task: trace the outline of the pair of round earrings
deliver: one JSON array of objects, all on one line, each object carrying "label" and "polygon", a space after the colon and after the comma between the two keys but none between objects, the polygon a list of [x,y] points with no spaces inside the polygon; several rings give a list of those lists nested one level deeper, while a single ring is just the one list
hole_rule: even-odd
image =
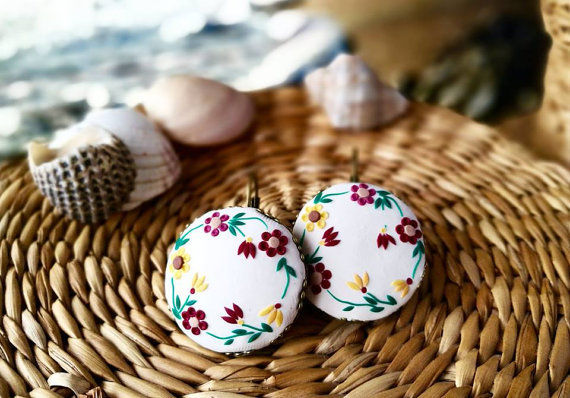
[{"label": "pair of round earrings", "polygon": [[390,192],[374,185],[357,182],[357,161],[354,153],[351,182],[334,185],[320,192],[302,207],[292,232],[278,221],[260,211],[255,176],[248,183],[247,207],[232,207],[211,211],[194,220],[178,237],[168,258],[165,276],[165,293],[169,307],[182,331],[201,346],[218,352],[241,353],[263,348],[279,337],[294,321],[301,307],[304,296],[319,309],[338,319],[369,321],[387,317],[406,303],[421,282],[425,266],[425,248],[418,220],[408,206]]}]

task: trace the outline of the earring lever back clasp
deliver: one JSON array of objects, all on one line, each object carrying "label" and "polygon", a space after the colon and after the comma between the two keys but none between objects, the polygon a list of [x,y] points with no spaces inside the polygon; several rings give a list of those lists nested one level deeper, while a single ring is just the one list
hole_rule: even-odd
[{"label": "earring lever back clasp", "polygon": [[359,161],[358,150],[357,148],[353,148],[352,153],[351,163],[352,167],[351,171],[350,182],[358,182],[359,180],[358,170],[359,168]]},{"label": "earring lever back clasp", "polygon": [[260,203],[260,199],[258,195],[258,183],[256,174],[253,172],[249,174],[246,194],[247,206],[254,208],[259,208]]}]

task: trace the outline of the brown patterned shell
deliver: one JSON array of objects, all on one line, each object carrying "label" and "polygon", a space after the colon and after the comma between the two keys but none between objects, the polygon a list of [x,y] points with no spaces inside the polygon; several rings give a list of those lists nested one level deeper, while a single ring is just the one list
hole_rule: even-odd
[{"label": "brown patterned shell", "polygon": [[[0,164],[0,278],[2,289],[0,333],[0,396],[59,396],[55,385],[72,384],[79,394],[97,386],[109,397],[218,397],[237,397],[239,393],[268,398],[321,396],[354,397],[568,397],[570,330],[570,172],[558,164],[542,161],[490,129],[442,108],[412,104],[405,116],[377,132],[341,133],[332,129],[324,115],[308,105],[301,89],[285,89],[255,94],[257,113],[254,131],[228,146],[182,153],[183,176],[169,191],[129,212],[116,213],[100,226],[86,225],[57,215],[33,184],[25,162]],[[375,323],[334,321],[307,304],[284,337],[260,353],[234,358],[200,348],[178,330],[164,298],[164,274],[167,250],[188,223],[210,209],[244,204],[248,171],[257,170],[262,210],[291,226],[303,204],[324,187],[348,180],[352,147],[360,148],[360,179],[386,187],[408,203],[419,218],[425,236],[428,270],[419,289],[401,310]]]},{"label": "brown patterned shell", "polygon": [[[111,214],[119,209],[125,203],[134,187],[135,173],[134,161],[129,151],[122,141],[109,134],[110,138],[108,143],[82,146],[75,148],[69,153],[31,168],[32,176],[40,191],[49,199],[53,206],[69,217],[85,223],[97,223],[105,221]],[[34,145],[29,149],[34,152]]]}]

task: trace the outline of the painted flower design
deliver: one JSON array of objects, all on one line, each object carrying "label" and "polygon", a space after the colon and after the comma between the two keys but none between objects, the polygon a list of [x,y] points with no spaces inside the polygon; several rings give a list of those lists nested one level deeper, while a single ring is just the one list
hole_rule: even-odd
[{"label": "painted flower design", "polygon": [[377,246],[378,248],[382,247],[383,249],[387,249],[390,243],[391,244],[396,245],[396,241],[395,241],[394,237],[387,233],[387,226],[384,226],[381,230],[377,238]]},{"label": "painted flower design", "polygon": [[409,292],[409,288],[411,284],[412,285],[413,281],[410,277],[405,280],[396,280],[391,283],[392,286],[394,286],[396,292],[401,292],[401,296],[402,298],[406,296]]},{"label": "painted flower design", "polygon": [[182,324],[184,328],[191,331],[193,335],[198,335],[204,330],[208,329],[208,324],[204,320],[206,316],[202,310],[197,310],[193,307],[189,307],[189,308],[181,313],[183,320]]},{"label": "painted flower design", "polygon": [[419,229],[418,222],[407,217],[402,218],[400,225],[396,226],[396,231],[399,235],[401,242],[407,243],[416,244],[417,240],[422,237],[422,233]]},{"label": "painted flower design", "polygon": [[238,253],[237,251],[238,256],[242,254],[247,258],[250,256],[255,259],[256,251],[256,247],[251,237],[247,237],[240,245],[238,248]]},{"label": "painted flower design", "polygon": [[262,251],[266,252],[267,256],[273,257],[277,254],[282,255],[286,253],[286,246],[289,240],[287,237],[282,235],[281,231],[274,229],[271,233],[267,232],[263,232],[261,236],[262,240],[258,245],[258,248]]},{"label": "painted flower design", "polygon": [[330,280],[332,277],[332,272],[326,269],[324,263],[318,263],[318,264],[311,266],[311,271],[310,280],[309,280],[311,292],[315,295],[319,294],[323,289],[325,290],[329,289],[331,285]]},{"label": "painted flower design", "polygon": [[204,275],[200,277],[199,277],[197,272],[193,276],[191,284],[190,294],[194,294],[197,292],[202,292],[207,289],[208,285],[205,281],[205,277]]},{"label": "painted flower design", "polygon": [[338,232],[334,232],[334,227],[331,227],[324,232],[322,239],[319,243],[322,246],[330,247],[338,245],[340,242],[340,240],[336,239],[338,236]]},{"label": "painted flower design", "polygon": [[175,251],[171,258],[171,261],[169,266],[169,270],[173,275],[174,279],[180,279],[182,275],[190,270],[190,266],[189,263],[190,259],[190,255],[187,253],[183,247],[182,247]]},{"label": "painted flower design", "polygon": [[220,232],[226,231],[228,228],[228,224],[225,222],[229,220],[229,215],[222,215],[218,212],[214,212],[211,217],[206,218],[205,223],[204,231],[207,233],[211,233],[212,236],[218,236]]},{"label": "painted flower design", "polygon": [[233,309],[227,308],[229,307],[224,307],[225,310],[228,315],[229,316],[223,316],[222,319],[228,323],[233,324],[243,325],[244,323],[243,317],[244,315],[243,310],[237,304],[233,303],[232,305]]},{"label": "painted flower design", "polygon": [[367,286],[369,282],[369,276],[367,272],[365,272],[362,277],[356,274],[354,276],[354,282],[350,281],[345,283],[352,289],[364,293],[362,294],[367,293]]},{"label": "painted flower design", "polygon": [[267,316],[266,322],[270,325],[275,321],[278,327],[282,325],[283,319],[283,314],[281,310],[281,303],[277,303],[268,306],[263,309],[259,312],[259,316]]},{"label": "painted flower design", "polygon": [[314,205],[310,205],[305,207],[305,213],[301,217],[302,221],[306,223],[306,231],[312,232],[316,225],[319,229],[323,229],[326,225],[326,221],[325,221],[328,217],[328,213],[324,210],[322,204],[316,204]]},{"label": "painted flower design", "polygon": [[368,184],[361,183],[357,185],[352,185],[351,190],[352,193],[350,197],[352,201],[356,201],[359,205],[363,206],[367,204],[371,204],[375,202],[373,198],[376,194],[376,190],[369,188]]}]

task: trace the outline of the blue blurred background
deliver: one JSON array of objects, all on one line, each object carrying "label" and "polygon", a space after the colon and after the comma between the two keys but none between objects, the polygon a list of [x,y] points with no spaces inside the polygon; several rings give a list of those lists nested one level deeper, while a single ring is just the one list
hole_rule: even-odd
[{"label": "blue blurred background", "polygon": [[439,103],[486,122],[494,122],[508,116],[531,111],[540,105],[542,76],[549,40],[543,31],[536,2],[524,0],[400,0],[396,2],[371,0],[159,0],[21,0],[14,2],[0,2],[0,158],[22,154],[25,143],[36,136],[49,137],[54,131],[75,122],[91,109],[123,104],[137,105],[145,88],[157,77],[164,74],[191,73],[218,80],[247,91],[300,82],[307,71],[326,64],[338,53],[349,50],[360,53],[385,81],[400,88],[410,98]]}]

